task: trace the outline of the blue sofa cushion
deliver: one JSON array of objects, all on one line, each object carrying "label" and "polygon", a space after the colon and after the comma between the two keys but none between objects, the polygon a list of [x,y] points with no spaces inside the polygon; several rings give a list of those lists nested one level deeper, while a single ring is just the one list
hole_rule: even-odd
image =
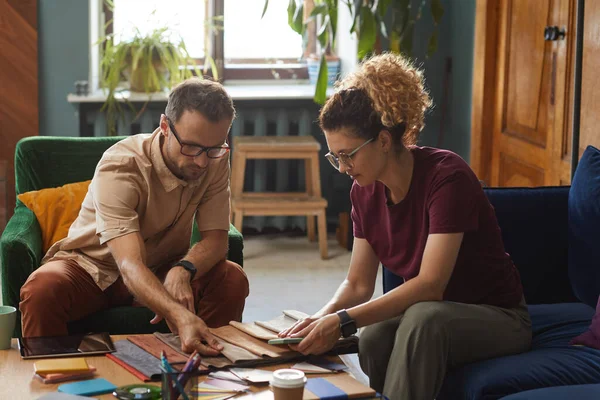
[{"label": "blue sofa cushion", "polygon": [[561,304],[537,305],[529,306],[532,322],[533,338],[531,351],[517,355],[502,357],[470,364],[448,372],[447,376],[438,400],[482,399],[491,400],[522,391],[544,387],[596,383],[600,382],[600,350],[577,346],[569,346],[569,340],[587,330],[595,310],[583,303],[563,303]]},{"label": "blue sofa cushion", "polygon": [[585,400],[600,399],[600,384],[590,384],[586,385],[579,385],[555,387],[546,388],[531,390],[504,397],[501,400]]},{"label": "blue sofa cushion", "polygon": [[574,296],[568,277],[567,265],[568,261],[568,201],[569,187],[541,187],[537,188],[484,188],[485,192],[494,209],[500,228],[506,252],[509,254],[520,274],[525,297],[527,304],[545,304],[580,301]]},{"label": "blue sofa cushion", "polygon": [[583,302],[594,308],[600,293],[600,150],[588,145],[577,167],[569,194],[568,208],[569,222],[569,277],[575,295]]},{"label": "blue sofa cushion", "polygon": [[588,330],[582,334],[573,339],[570,344],[582,345],[594,348],[600,350],[600,298],[596,307],[596,312],[592,320],[592,322]]}]

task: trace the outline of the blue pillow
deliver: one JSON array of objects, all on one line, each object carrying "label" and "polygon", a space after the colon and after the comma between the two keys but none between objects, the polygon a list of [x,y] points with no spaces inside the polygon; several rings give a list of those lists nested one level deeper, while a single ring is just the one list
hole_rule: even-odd
[{"label": "blue pillow", "polygon": [[575,295],[583,302],[595,308],[600,292],[600,150],[588,145],[579,163],[570,188],[568,204],[569,214],[569,277]]}]

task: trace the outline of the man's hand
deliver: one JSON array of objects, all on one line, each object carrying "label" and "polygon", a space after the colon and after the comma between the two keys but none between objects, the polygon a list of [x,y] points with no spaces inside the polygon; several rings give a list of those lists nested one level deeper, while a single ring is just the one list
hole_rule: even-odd
[{"label": "man's hand", "polygon": [[190,279],[190,272],[179,266],[177,266],[170,269],[166,276],[163,284],[168,293],[179,303],[186,307],[191,313],[195,314],[194,296],[192,291]]},{"label": "man's hand", "polygon": [[180,338],[182,346],[182,351],[186,353],[192,353],[195,349],[201,354],[207,356],[218,356],[223,349],[223,346],[219,343],[217,338],[209,332],[209,330],[205,323],[198,317],[194,315],[194,317],[182,322],[178,325]]},{"label": "man's hand", "polygon": [[[177,266],[170,269],[165,278],[163,285],[167,292],[180,304],[189,310],[192,314],[196,314],[195,309],[193,292],[191,287],[190,278],[190,273],[182,267]],[[151,323],[155,324],[161,321],[163,317],[159,315],[156,315],[151,321]],[[177,333],[173,328],[173,324],[169,323],[169,326],[172,332]]]}]

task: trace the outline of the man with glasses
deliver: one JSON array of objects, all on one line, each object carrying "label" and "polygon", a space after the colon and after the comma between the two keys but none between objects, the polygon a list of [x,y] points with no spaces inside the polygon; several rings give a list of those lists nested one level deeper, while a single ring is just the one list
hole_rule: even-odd
[{"label": "man with glasses", "polygon": [[[78,217],[69,230],[68,237],[54,244],[43,259],[42,266],[31,275],[21,291],[20,309],[23,315],[23,333],[25,337],[67,335],[67,322],[80,319],[99,310],[138,302],[148,307],[156,314],[151,322],[156,323],[164,318],[172,331],[179,334],[184,352],[196,350],[205,355],[217,355],[222,348],[207,328],[226,325],[231,320],[241,320],[245,299],[249,293],[247,277],[239,265],[227,260],[230,201],[229,177],[230,173],[227,138],[235,113],[232,100],[219,83],[194,78],[183,82],[170,93],[165,113],[160,120],[160,126],[151,134],[140,134],[124,139],[107,150],[98,165]],[[203,239],[190,249],[189,245],[194,219]]]}]

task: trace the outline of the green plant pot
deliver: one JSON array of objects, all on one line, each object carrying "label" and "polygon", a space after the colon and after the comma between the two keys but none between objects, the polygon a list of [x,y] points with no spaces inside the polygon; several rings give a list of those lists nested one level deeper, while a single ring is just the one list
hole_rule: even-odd
[{"label": "green plant pot", "polygon": [[[166,88],[158,84],[147,84],[147,72],[142,68],[137,68],[132,72],[130,68],[125,71],[124,75],[128,80],[130,84],[130,90],[133,92],[157,92],[162,90]],[[163,76],[164,82],[168,82],[169,78],[167,69],[163,67],[162,63],[158,62],[153,63],[155,69],[157,73]]]}]

